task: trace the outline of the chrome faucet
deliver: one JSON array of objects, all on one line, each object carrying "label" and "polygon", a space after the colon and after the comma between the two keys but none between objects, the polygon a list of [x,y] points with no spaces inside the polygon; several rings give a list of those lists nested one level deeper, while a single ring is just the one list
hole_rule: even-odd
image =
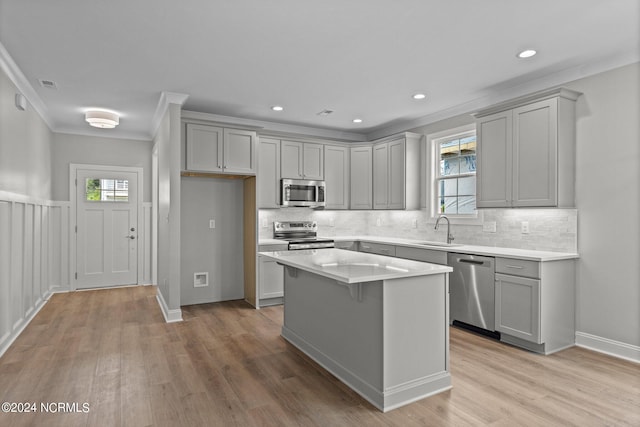
[{"label": "chrome faucet", "polygon": [[442,219],[446,220],[447,224],[447,244],[451,244],[451,243],[454,239],[453,235],[450,232],[450,222],[449,218],[445,215],[440,215],[437,219],[436,223],[435,224],[434,230],[438,230],[439,223],[441,219]]}]

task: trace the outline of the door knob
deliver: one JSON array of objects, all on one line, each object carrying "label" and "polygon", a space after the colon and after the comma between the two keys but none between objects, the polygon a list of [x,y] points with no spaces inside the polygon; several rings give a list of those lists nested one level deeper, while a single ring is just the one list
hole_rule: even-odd
[{"label": "door knob", "polygon": [[124,237],[127,238],[132,239],[132,240],[136,238],[135,236],[131,235],[127,236]]}]

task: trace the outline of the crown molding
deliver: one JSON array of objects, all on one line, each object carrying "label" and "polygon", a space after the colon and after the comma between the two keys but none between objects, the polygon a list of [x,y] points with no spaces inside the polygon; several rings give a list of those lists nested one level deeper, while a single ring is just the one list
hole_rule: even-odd
[{"label": "crown molding", "polygon": [[460,115],[472,113],[489,108],[496,104],[507,102],[515,98],[524,97],[532,93],[567,84],[574,81],[625,66],[640,62],[640,52],[627,52],[620,55],[613,56],[592,64],[575,66],[570,68],[529,80],[523,83],[504,88],[497,89],[488,94],[458,105],[452,106],[421,117],[414,120],[405,121],[389,126],[378,128],[367,135],[368,139],[373,140],[397,133],[425,126]]},{"label": "crown molding", "polygon": [[0,41],[0,66],[5,73],[16,87],[25,97],[29,103],[36,111],[47,125],[51,131],[56,131],[51,117],[47,108],[33,87],[13,59],[2,43]]}]

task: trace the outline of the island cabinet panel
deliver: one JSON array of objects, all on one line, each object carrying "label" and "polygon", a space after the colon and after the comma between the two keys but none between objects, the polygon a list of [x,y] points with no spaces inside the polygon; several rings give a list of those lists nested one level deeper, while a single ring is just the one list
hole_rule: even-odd
[{"label": "island cabinet panel", "polygon": [[450,388],[451,384],[448,354],[448,290],[446,273],[348,284],[304,270],[288,266],[285,268],[284,315],[283,337],[301,350],[379,409],[387,411]]}]

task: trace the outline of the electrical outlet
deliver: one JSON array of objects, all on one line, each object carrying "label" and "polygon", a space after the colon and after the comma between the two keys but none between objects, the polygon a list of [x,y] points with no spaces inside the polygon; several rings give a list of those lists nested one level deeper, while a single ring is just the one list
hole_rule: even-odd
[{"label": "electrical outlet", "polygon": [[268,220],[265,218],[263,218],[262,221],[262,228],[268,228]]},{"label": "electrical outlet", "polygon": [[215,221],[214,219],[210,219],[209,224],[209,228],[211,229],[215,229],[216,226]]},{"label": "electrical outlet", "polygon": [[483,225],[483,232],[488,232],[495,233],[497,230],[495,221],[490,221],[488,222],[484,222]]},{"label": "electrical outlet", "polygon": [[413,228],[418,228],[418,220],[414,218],[412,222]]},{"label": "electrical outlet", "polygon": [[333,227],[335,226],[334,219],[335,218],[329,218],[328,224],[329,222],[329,227]]},{"label": "electrical outlet", "polygon": [[521,224],[521,233],[524,234],[529,234],[530,230],[528,221],[522,221]]},{"label": "electrical outlet", "polygon": [[376,226],[380,227],[382,222],[381,219],[382,218],[377,218],[376,222]]}]

